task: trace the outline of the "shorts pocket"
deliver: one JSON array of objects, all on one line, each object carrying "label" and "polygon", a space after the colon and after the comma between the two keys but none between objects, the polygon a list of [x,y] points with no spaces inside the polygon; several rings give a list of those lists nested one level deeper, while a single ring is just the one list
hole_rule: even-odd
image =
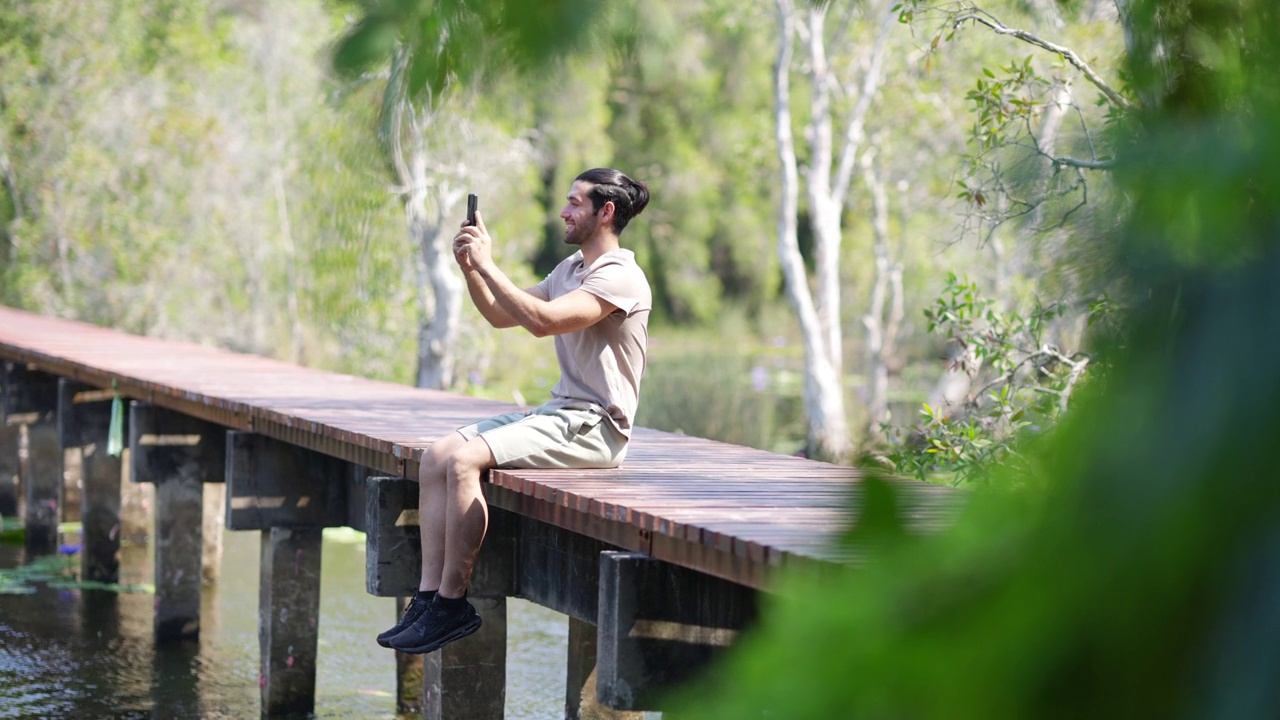
[{"label": "shorts pocket", "polygon": [[565,419],[570,436],[580,436],[590,432],[602,421],[602,416],[597,413],[589,411],[572,409],[563,409],[558,412]]}]

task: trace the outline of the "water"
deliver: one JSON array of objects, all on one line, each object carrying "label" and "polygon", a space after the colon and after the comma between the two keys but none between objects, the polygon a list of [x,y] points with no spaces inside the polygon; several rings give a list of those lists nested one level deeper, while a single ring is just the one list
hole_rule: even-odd
[{"label": "water", "polygon": [[[40,582],[34,595],[0,595],[0,718],[106,718],[191,719],[254,718],[259,717],[257,610],[258,594],[259,532],[226,532],[220,584],[204,589],[200,640],[157,647],[152,634],[154,596],[147,593],[115,593],[96,590],[54,589]],[[395,670],[393,654],[377,645],[373,637],[396,621],[393,600],[369,596],[364,589],[364,547],[362,535],[335,533],[324,538],[315,716],[319,718],[395,718]],[[562,615],[513,598],[509,602],[506,718],[529,720],[562,717],[566,664],[567,621]],[[151,581],[151,555],[145,546],[122,551],[121,583],[146,583]],[[13,568],[23,562],[22,549],[0,545],[0,568]]]}]

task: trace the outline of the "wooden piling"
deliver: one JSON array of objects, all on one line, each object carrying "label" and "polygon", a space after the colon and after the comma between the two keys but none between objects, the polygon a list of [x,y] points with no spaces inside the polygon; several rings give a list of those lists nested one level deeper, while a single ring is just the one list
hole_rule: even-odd
[{"label": "wooden piling", "polygon": [[221,481],[225,472],[226,431],[180,414],[135,401],[130,407],[129,442],[133,479],[138,482],[155,484],[155,535],[154,539],[156,602],[155,629],[158,642],[197,637],[200,627],[205,483]]},{"label": "wooden piling", "polygon": [[292,714],[304,715],[314,711],[320,590],[322,531],[320,527],[298,528],[273,527],[262,532],[259,600],[260,680],[262,717]]},{"label": "wooden piling", "polygon": [[[395,655],[396,661],[396,685],[397,713],[404,715],[417,715],[422,713],[424,709],[425,680],[424,675],[424,657],[419,654],[409,654],[396,651]],[[410,597],[396,597],[395,602],[395,621],[398,622],[411,599]]]},{"label": "wooden piling", "polygon": [[57,552],[59,536],[58,530],[61,514],[63,467],[63,454],[59,443],[57,425],[51,422],[44,422],[28,426],[28,452],[27,473],[23,480],[25,495],[26,551],[28,558]]},{"label": "wooden piling", "polygon": [[140,482],[133,477],[132,449],[126,447],[121,456],[123,470],[122,475],[120,521],[122,542],[144,545],[149,542],[152,532],[152,518],[155,501],[154,488],[150,483]]},{"label": "wooden piling", "polygon": [[157,642],[197,637],[199,633],[201,609],[201,558],[202,548],[203,484],[191,466],[183,465],[178,472],[156,483],[155,558],[155,630]]},{"label": "wooden piling", "polygon": [[105,444],[93,444],[84,447],[82,457],[82,475],[81,514],[83,546],[81,556],[82,579],[115,584],[119,579],[119,571],[121,488],[121,458],[108,456]]},{"label": "wooden piling", "polygon": [[215,585],[220,577],[225,520],[226,488],[224,483],[206,483],[203,487],[203,526],[202,577],[204,585]]},{"label": "wooden piling", "polygon": [[28,557],[50,554],[58,550],[58,527],[63,499],[63,459],[57,421],[59,377],[36,370],[26,363],[4,362],[0,367],[0,425],[26,425],[28,455],[20,480],[23,489],[24,519],[26,526],[26,550]]},{"label": "wooden piling", "polygon": [[81,577],[86,580],[110,583],[118,582],[119,568],[121,489],[122,462],[119,456],[111,457],[108,452],[109,436],[113,393],[65,379],[58,382],[58,421],[61,446],[66,458],[79,458],[78,491],[73,499],[69,482],[66,501],[67,507],[75,503],[82,526]]},{"label": "wooden piling", "polygon": [[564,714],[565,720],[582,720],[583,692],[596,665],[596,651],[597,633],[594,625],[569,616],[568,637],[567,676]]},{"label": "wooden piling", "polygon": [[423,716],[426,720],[448,720],[465,717],[471,720],[502,720],[505,709],[507,622],[505,597],[473,597],[468,598],[482,619],[482,626],[475,634],[450,644],[426,657],[424,664],[424,687],[425,705]]},{"label": "wooden piling", "polygon": [[19,514],[19,500],[21,489],[19,482],[20,470],[20,457],[21,427],[17,425],[7,425],[0,417],[0,518],[17,518]]}]

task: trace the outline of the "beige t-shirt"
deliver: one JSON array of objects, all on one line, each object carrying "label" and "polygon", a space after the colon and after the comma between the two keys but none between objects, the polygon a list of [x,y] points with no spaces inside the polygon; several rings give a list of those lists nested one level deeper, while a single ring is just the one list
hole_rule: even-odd
[{"label": "beige t-shirt", "polygon": [[555,345],[562,376],[553,388],[550,405],[562,406],[588,403],[600,407],[623,434],[629,437],[637,408],[640,385],[646,362],[647,324],[652,304],[651,290],[646,277],[630,250],[620,249],[605,253],[589,267],[584,266],[581,250],[562,261],[535,289],[550,301],[580,288],[614,305],[618,309],[594,325],[577,331],[555,335]]}]

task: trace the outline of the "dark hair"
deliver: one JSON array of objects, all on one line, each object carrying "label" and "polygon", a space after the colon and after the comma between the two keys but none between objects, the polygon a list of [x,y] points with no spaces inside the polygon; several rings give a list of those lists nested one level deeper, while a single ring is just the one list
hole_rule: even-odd
[{"label": "dark hair", "polygon": [[618,170],[606,168],[595,168],[582,173],[574,180],[592,183],[594,187],[588,193],[593,205],[593,212],[598,212],[606,202],[613,202],[615,209],[613,219],[613,231],[619,235],[632,219],[643,211],[649,200],[649,191],[647,185],[641,181],[634,180]]}]

